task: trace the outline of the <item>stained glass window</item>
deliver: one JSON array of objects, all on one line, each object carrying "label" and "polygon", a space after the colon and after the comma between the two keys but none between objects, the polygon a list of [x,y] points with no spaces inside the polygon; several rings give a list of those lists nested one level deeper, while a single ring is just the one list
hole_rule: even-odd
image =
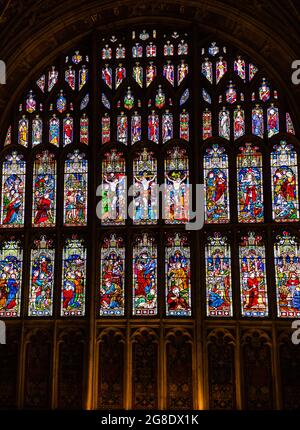
[{"label": "stained glass window", "polygon": [[135,192],[133,210],[133,222],[136,224],[153,224],[157,222],[158,214],[158,200],[156,184],[157,186],[157,162],[152,152],[148,151],[145,149],[138,154],[133,163],[133,183],[135,187]]},{"label": "stained glass window", "polygon": [[257,136],[263,138],[264,134],[264,125],[263,110],[259,105],[255,105],[257,106],[252,110],[252,134]]},{"label": "stained glass window", "polygon": [[20,241],[11,239],[3,241],[0,245],[0,317],[19,317],[20,315],[22,276],[23,252]]},{"label": "stained glass window", "polygon": [[146,234],[143,235],[136,238],[133,248],[133,315],[137,315],[148,316],[157,314],[157,246],[153,237]]},{"label": "stained glass window", "polygon": [[122,153],[115,150],[110,151],[112,152],[105,153],[102,163],[102,182],[103,188],[101,196],[102,198],[100,203],[101,223],[109,225],[125,224],[126,210],[126,178],[125,161]]},{"label": "stained glass window", "polygon": [[270,108],[268,108],[267,113],[267,123],[268,137],[270,138],[276,134],[279,133],[279,115],[278,108],[276,107],[272,104]]},{"label": "stained glass window", "polygon": [[65,161],[64,182],[64,224],[68,226],[86,225],[87,219],[87,196],[88,174],[88,162],[85,158],[85,154],[80,154],[79,150],[75,150],[73,153],[68,155],[68,159]]},{"label": "stained glass window", "polygon": [[85,316],[85,298],[86,276],[86,248],[83,240],[75,238],[67,239],[63,250],[62,269],[62,283],[61,306],[61,316]]},{"label": "stained glass window", "polygon": [[22,155],[14,151],[11,154],[7,155],[2,165],[2,181],[1,204],[1,227],[22,227],[24,223],[25,186],[26,165]]},{"label": "stained glass window", "polygon": [[42,143],[43,124],[43,122],[41,118],[39,118],[39,115],[36,115],[36,117],[32,122],[32,146],[35,146]]},{"label": "stained glass window", "polygon": [[167,156],[165,160],[165,168],[166,188],[164,210],[165,210],[164,217],[166,223],[171,224],[184,223],[188,221],[189,207],[189,161],[185,150],[176,146],[167,152]]},{"label": "stained glass window", "polygon": [[253,232],[248,232],[250,233],[242,238],[239,250],[240,268],[240,279],[241,301],[241,310],[242,316],[249,317],[264,317],[268,316],[268,300],[267,293],[266,270],[265,248],[262,237]]},{"label": "stained glass window", "polygon": [[277,236],[274,248],[276,285],[277,305],[277,311],[278,317],[285,318],[300,318],[300,249],[298,240],[285,230],[281,235]]},{"label": "stained glass window", "polygon": [[67,114],[66,118],[64,118],[63,123],[63,146],[73,143],[73,129],[74,131],[73,118],[69,115],[71,114]]},{"label": "stained glass window", "polygon": [[229,111],[224,108],[219,113],[219,136],[224,138],[225,139],[229,140],[230,138],[230,116]]},{"label": "stained glass window", "polygon": [[125,246],[122,238],[117,238],[114,234],[109,237],[104,239],[101,249],[101,268],[100,291],[100,316],[119,316],[124,315],[125,287]]},{"label": "stained glass window", "polygon": [[18,143],[23,146],[27,147],[28,145],[28,134],[29,126],[28,119],[24,116],[19,120],[18,135]]},{"label": "stained glass window", "polygon": [[166,316],[191,316],[191,286],[190,249],[187,238],[185,235],[176,234],[168,237],[165,252],[165,265],[166,287]]},{"label": "stained glass window", "polygon": [[202,127],[203,133],[202,131],[203,136],[203,140],[205,140],[211,137],[212,137],[212,113],[206,107],[206,109],[203,113],[203,123]]},{"label": "stained glass window", "polygon": [[213,236],[208,237],[205,249],[206,275],[206,310],[207,316],[218,317],[229,317],[233,316],[232,303],[231,266],[231,253],[227,238],[219,233],[214,233]]},{"label": "stained glass window", "polygon": [[32,222],[34,227],[51,227],[55,225],[56,211],[56,162],[53,155],[47,151],[44,151],[36,156],[36,159],[34,163],[33,176],[33,207]]},{"label": "stained glass window", "polygon": [[55,251],[52,246],[52,241],[47,239],[44,235],[38,241],[37,239],[31,252],[30,286],[28,314],[30,316],[51,316],[53,309],[53,299],[54,277],[54,267]]},{"label": "stained glass window", "polygon": [[228,157],[225,151],[225,149],[217,144],[215,144],[210,148],[208,148],[204,157],[204,177],[205,199],[205,219],[207,223],[223,223],[229,222],[230,217],[229,208],[229,191],[228,168]]},{"label": "stained glass window", "polygon": [[237,139],[241,137],[245,134],[245,115],[244,110],[241,109],[240,106],[237,106],[237,109],[234,110],[234,139]]},{"label": "stained glass window", "polygon": [[298,181],[297,155],[292,145],[282,140],[279,145],[274,145],[274,150],[271,154],[272,195],[273,219],[276,221],[286,222],[299,221]]},{"label": "stained glass window", "polygon": [[263,222],[264,218],[263,199],[262,162],[262,156],[257,147],[250,145],[252,144],[247,142],[245,146],[240,148],[240,153],[237,157],[237,180],[238,202],[238,221],[244,223]]}]

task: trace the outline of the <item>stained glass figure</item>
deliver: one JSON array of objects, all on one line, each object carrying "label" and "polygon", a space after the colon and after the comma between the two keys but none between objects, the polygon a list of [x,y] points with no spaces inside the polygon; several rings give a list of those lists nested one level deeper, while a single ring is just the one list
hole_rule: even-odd
[{"label": "stained glass figure", "polygon": [[73,238],[71,239],[67,239],[63,250],[62,269],[62,279],[61,308],[61,316],[66,317],[72,316],[76,317],[85,315],[85,297],[86,275],[86,249],[83,240]]},{"label": "stained glass figure", "polygon": [[107,64],[102,68],[102,78],[105,84],[111,89],[112,89],[112,71],[111,67]]},{"label": "stained glass figure", "polygon": [[133,220],[134,224],[154,224],[157,222],[158,214],[158,197],[156,185],[157,185],[157,160],[153,157],[153,153],[144,149],[142,152],[138,153],[133,162],[133,181],[135,192],[133,206]]},{"label": "stained glass figure", "polygon": [[130,87],[128,87],[127,91],[124,97],[124,108],[128,110],[131,110],[134,106],[134,96],[132,92]]},{"label": "stained glass figure", "polygon": [[131,118],[131,143],[134,144],[139,141],[141,140],[141,117],[136,111],[133,116]]},{"label": "stained glass figure", "polygon": [[188,55],[188,44],[183,40],[181,40],[178,45],[177,53],[179,56],[182,55]]},{"label": "stained glass figure", "polygon": [[81,69],[79,71],[78,79],[78,83],[79,91],[81,90],[88,81],[88,70],[84,64]]},{"label": "stained glass figure", "polygon": [[289,113],[286,113],[286,132],[291,134],[294,135],[295,135],[295,131],[293,123],[291,117]]},{"label": "stained glass figure", "polygon": [[73,66],[69,66],[69,67],[65,72],[65,80],[72,90],[75,90],[75,70],[71,67]]},{"label": "stained glass figure", "polygon": [[35,115],[37,116],[32,120],[32,146],[34,146],[38,145],[42,143],[43,123],[43,122],[41,118],[39,118],[39,115]]},{"label": "stained glass figure", "polygon": [[56,211],[56,162],[53,155],[47,151],[43,151],[43,153],[37,154],[33,170],[33,205],[32,222],[34,227],[52,227],[55,225]]},{"label": "stained glass figure", "polygon": [[29,128],[28,119],[23,115],[21,119],[19,120],[18,131],[18,144],[19,144],[26,147],[28,146],[28,132]]},{"label": "stained glass figure", "polygon": [[237,181],[238,203],[238,222],[245,223],[262,222],[264,221],[263,198],[263,188],[262,165],[262,154],[258,151],[258,147],[254,146],[250,143],[246,143],[243,147],[240,148],[240,153],[237,157]]},{"label": "stained glass figure", "polygon": [[157,74],[157,70],[155,65],[151,62],[147,65],[146,70],[146,87],[147,87],[152,83],[155,78]]},{"label": "stained glass figure", "polygon": [[55,68],[55,66],[52,66],[52,67],[48,74],[48,92],[51,92],[54,87],[58,81],[58,72]]},{"label": "stained glass figure", "polygon": [[137,238],[133,247],[133,315],[144,316],[157,315],[157,247],[154,238],[145,234]]},{"label": "stained glass figure", "polygon": [[63,124],[63,146],[73,143],[73,134],[74,128],[73,119],[68,113],[65,119],[64,117]]},{"label": "stained glass figure", "polygon": [[56,116],[55,113],[51,119],[50,118],[49,125],[49,143],[50,143],[56,146],[59,146],[60,140],[60,121]]},{"label": "stained glass figure", "polygon": [[119,114],[117,117],[117,139],[119,142],[124,144],[127,145],[128,141],[128,120],[126,114],[125,116],[123,111],[120,116]]},{"label": "stained glass figure", "polygon": [[158,115],[155,114],[155,111],[152,111],[152,114],[148,116],[148,139],[158,144],[159,142],[159,119]]},{"label": "stained glass figure", "polygon": [[216,63],[216,84],[218,84],[227,71],[227,62],[222,58],[224,57],[220,57],[218,61]]},{"label": "stained glass figure", "polygon": [[263,78],[261,85],[259,88],[259,99],[264,102],[268,101],[270,98],[270,87],[268,86],[265,78]]},{"label": "stained glass figure", "polygon": [[165,260],[166,292],[166,316],[191,316],[191,288],[190,247],[186,236],[178,233],[168,237],[165,249]]},{"label": "stained glass figure", "polygon": [[267,123],[268,137],[270,138],[276,134],[279,133],[279,113],[278,108],[271,104],[271,107],[268,108],[267,113]]},{"label": "stained glass figure", "polygon": [[84,154],[80,154],[78,149],[73,152],[74,153],[69,154],[65,162],[64,173],[64,225],[69,226],[82,226],[87,224],[87,208],[88,162],[85,158]]},{"label": "stained glass figure", "polygon": [[203,140],[205,140],[211,137],[212,137],[212,113],[206,108],[204,112],[203,113],[203,125],[202,129],[203,133]]},{"label": "stained glass figure", "polygon": [[228,157],[225,150],[225,149],[217,144],[213,144],[212,147],[207,149],[204,158],[204,179],[205,201],[205,219],[206,223],[226,223],[230,221],[229,202]]},{"label": "stained glass figure", "polygon": [[234,117],[234,138],[235,140],[241,137],[245,134],[245,115],[244,110],[241,109],[240,106],[237,106],[237,109],[234,110],[233,119]]},{"label": "stained glass figure", "polygon": [[183,105],[188,101],[189,97],[189,89],[187,89],[189,88],[185,89],[180,98],[180,102],[179,103],[181,107]]},{"label": "stained glass figure", "polygon": [[299,221],[298,180],[297,154],[292,145],[288,144],[284,141],[281,141],[279,145],[275,145],[271,157],[272,190],[273,219],[280,222],[284,222]]},{"label": "stained glass figure", "polygon": [[231,250],[226,237],[217,232],[208,237],[205,249],[206,277],[206,315],[209,317],[233,317],[231,271]]},{"label": "stained glass figure", "polygon": [[226,102],[232,104],[236,102],[237,98],[237,93],[233,84],[231,83],[230,83],[226,91]]},{"label": "stained glass figure", "polygon": [[120,44],[116,47],[116,59],[124,59],[126,55],[126,51],[125,47]]},{"label": "stained glass figure", "polygon": [[173,86],[174,86],[174,65],[170,62],[172,61],[167,61],[163,68],[163,75],[168,82]]},{"label": "stained glass figure", "polygon": [[39,88],[44,94],[45,90],[46,77],[44,73],[36,82],[36,83]]},{"label": "stained glass figure", "polygon": [[219,136],[224,138],[225,139],[229,140],[230,138],[230,115],[228,110],[225,110],[227,109],[223,107],[223,108],[219,113]]},{"label": "stained glass figure", "polygon": [[258,105],[256,105],[256,107],[252,109],[252,134],[257,136],[263,138],[264,134],[264,126],[263,109]]},{"label": "stained glass figure", "polygon": [[108,47],[110,46],[106,44],[104,48],[102,50],[102,60],[110,60],[112,57],[112,51],[111,47]]},{"label": "stained glass figure", "polygon": [[102,163],[102,182],[103,190],[101,196],[101,201],[99,204],[102,224],[113,225],[125,224],[126,210],[126,175],[125,161],[122,153],[115,150],[113,150],[105,154]]},{"label": "stained glass figure", "polygon": [[239,56],[238,56],[236,60],[234,62],[234,71],[244,82],[246,78],[246,76],[245,61]]},{"label": "stained glass figure", "polygon": [[166,185],[164,203],[164,218],[166,224],[175,224],[188,222],[189,218],[189,161],[185,150],[175,146],[171,150],[167,151],[167,156],[165,160],[165,171]]},{"label": "stained glass figure", "polygon": [[181,60],[181,64],[178,65],[177,70],[177,85],[179,86],[188,74],[188,64],[183,60]]},{"label": "stained glass figure", "polygon": [[82,143],[88,145],[89,135],[89,120],[85,113],[80,119],[80,143]]},{"label": "stained glass figure", "polygon": [[162,116],[162,142],[164,143],[173,138],[173,115],[166,110],[166,111]]},{"label": "stained glass figure", "polygon": [[212,63],[207,59],[209,58],[205,58],[205,60],[202,64],[201,68],[203,76],[207,78],[210,83],[214,82],[213,81]]},{"label": "stained glass figure", "polygon": [[262,237],[253,232],[249,232],[249,234],[242,238],[239,250],[240,270],[241,309],[242,316],[247,317],[268,317],[268,303],[267,290],[266,271],[265,248]]},{"label": "stained glass figure", "polygon": [[34,96],[32,90],[30,90],[28,97],[26,100],[26,111],[29,113],[33,113],[36,109],[36,101]]},{"label": "stained glass figure", "polygon": [[20,317],[21,294],[22,278],[22,273],[23,251],[20,242],[12,239],[8,240],[2,241],[0,245],[0,317]]},{"label": "stained glass figure", "polygon": [[173,56],[174,54],[174,45],[169,41],[168,40],[164,46],[164,56]]},{"label": "stained glass figure", "polygon": [[289,232],[285,231],[277,237],[274,246],[274,261],[276,282],[277,312],[278,317],[283,318],[300,318],[300,263],[299,242],[295,237],[291,236]]},{"label": "stained glass figure", "polygon": [[137,83],[140,87],[143,87],[143,69],[138,61],[133,68],[133,77]]},{"label": "stained glass figure", "polygon": [[102,117],[102,144],[104,144],[110,141],[110,118],[107,113]]},{"label": "stained glass figure", "polygon": [[108,238],[107,236],[104,240],[101,248],[100,295],[100,316],[120,316],[124,315],[125,289],[125,248],[123,238],[118,238],[113,234]]},{"label": "stained glass figure", "polygon": [[184,109],[180,114],[179,135],[180,139],[182,139],[188,141],[189,141],[189,114]]},{"label": "stained glass figure", "polygon": [[161,85],[159,85],[155,98],[155,106],[159,109],[163,108],[165,106],[166,98],[164,92],[162,90]]},{"label": "stained glass figure", "polygon": [[123,67],[121,63],[120,63],[116,69],[115,74],[115,87],[116,89],[121,85],[123,81],[126,77],[126,71],[125,67]]},{"label": "stained glass figure", "polygon": [[44,235],[39,240],[34,241],[34,246],[31,251],[30,283],[29,297],[28,314],[30,316],[38,316],[47,317],[52,316],[53,308],[54,271],[55,250],[52,247],[52,241],[47,239]]},{"label": "stained glass figure", "polygon": [[14,151],[12,153],[7,155],[2,165],[2,181],[1,204],[1,227],[22,227],[24,223],[25,186],[26,164],[23,160],[23,156]]},{"label": "stained glass figure", "polygon": [[63,89],[62,91],[61,89],[59,97],[57,98],[56,105],[57,110],[61,113],[63,113],[66,109],[67,101],[63,93]]}]

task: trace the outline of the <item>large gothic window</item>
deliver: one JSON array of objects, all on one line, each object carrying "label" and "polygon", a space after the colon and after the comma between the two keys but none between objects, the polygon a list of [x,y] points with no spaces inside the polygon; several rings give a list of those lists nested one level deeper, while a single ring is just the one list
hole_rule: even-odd
[{"label": "large gothic window", "polygon": [[[299,219],[299,204],[297,160],[299,148],[292,115],[287,109],[284,98],[263,68],[245,54],[221,42],[194,43],[188,32],[137,28],[133,31],[97,35],[95,47],[89,39],[63,55],[36,76],[18,101],[1,148],[1,184],[0,317],[84,318],[94,305],[96,318],[192,318],[199,312],[198,299],[202,301],[203,318],[268,318],[273,315],[282,318],[298,317],[300,310],[299,287],[300,281],[298,236],[293,227]],[[200,197],[191,185],[204,183],[205,216],[203,229],[193,234],[183,228],[190,218],[189,209]],[[164,183],[163,193],[156,192],[156,186]],[[134,184],[134,193],[127,195],[127,187]],[[270,302],[270,296],[276,297],[277,303]],[[191,252],[199,246],[201,253]]]}]

